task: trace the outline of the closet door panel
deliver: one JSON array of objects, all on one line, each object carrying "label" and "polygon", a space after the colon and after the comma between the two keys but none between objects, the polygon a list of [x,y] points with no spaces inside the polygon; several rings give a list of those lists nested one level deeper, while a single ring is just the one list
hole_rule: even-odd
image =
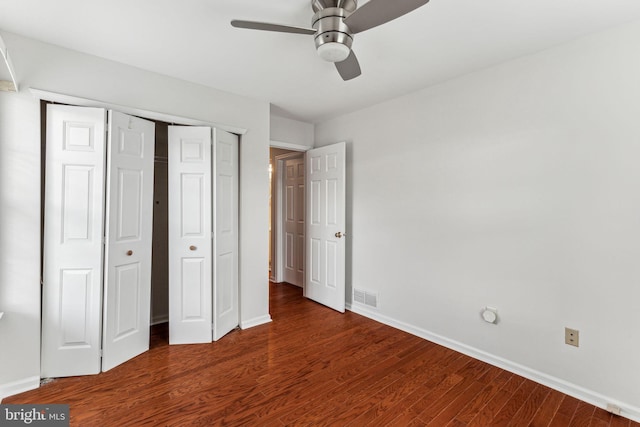
[{"label": "closet door panel", "polygon": [[217,340],[235,328],[239,324],[238,279],[238,239],[239,195],[238,136],[221,130],[214,129],[214,162],[215,166],[214,177],[215,184],[214,211],[214,302],[213,306],[214,314],[214,340]]},{"label": "closet door panel", "polygon": [[100,373],[100,349],[101,345],[103,232],[105,152],[105,131],[106,113],[105,109],[54,105],[47,105],[45,195],[44,206],[45,214],[43,263],[42,351],[41,377],[59,377],[94,374]]},{"label": "closet door panel", "polygon": [[102,370],[106,371],[144,352],[149,349],[153,206],[155,126],[153,122],[109,110],[109,135],[107,147],[106,212],[105,229],[105,273],[103,351]]},{"label": "closet door panel", "polygon": [[211,127],[192,127],[170,126],[168,149],[169,210],[169,344],[207,343],[212,341],[212,186]]}]

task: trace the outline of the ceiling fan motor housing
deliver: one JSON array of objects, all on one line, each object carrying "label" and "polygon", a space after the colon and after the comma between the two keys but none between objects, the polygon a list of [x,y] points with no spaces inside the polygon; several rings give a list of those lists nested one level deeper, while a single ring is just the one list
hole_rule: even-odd
[{"label": "ceiling fan motor housing", "polygon": [[[311,3],[315,13],[312,20],[312,28],[316,29],[315,42],[316,48],[320,56],[324,59],[331,62],[340,62],[345,60],[349,56],[353,40],[353,35],[346,24],[344,24],[343,19],[349,16],[357,7],[357,3],[353,0],[347,2],[335,1],[326,1],[322,2],[318,0]],[[341,5],[348,6],[349,10],[343,7],[326,7],[318,10],[319,4],[334,3]]]}]

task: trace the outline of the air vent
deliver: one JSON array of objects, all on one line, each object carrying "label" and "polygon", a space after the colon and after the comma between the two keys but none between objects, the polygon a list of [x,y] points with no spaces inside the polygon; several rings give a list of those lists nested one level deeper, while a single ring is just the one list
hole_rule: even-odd
[{"label": "air vent", "polygon": [[354,303],[362,304],[370,307],[377,308],[378,306],[378,294],[373,292],[367,291],[360,289],[354,288],[353,293],[353,299]]}]

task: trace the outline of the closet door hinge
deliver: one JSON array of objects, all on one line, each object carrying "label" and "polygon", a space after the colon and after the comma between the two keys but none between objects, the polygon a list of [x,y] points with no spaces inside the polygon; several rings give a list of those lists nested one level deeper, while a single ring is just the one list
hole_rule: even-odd
[{"label": "closet door hinge", "polygon": [[101,359],[103,356],[103,349],[99,349],[98,351],[98,355]]}]

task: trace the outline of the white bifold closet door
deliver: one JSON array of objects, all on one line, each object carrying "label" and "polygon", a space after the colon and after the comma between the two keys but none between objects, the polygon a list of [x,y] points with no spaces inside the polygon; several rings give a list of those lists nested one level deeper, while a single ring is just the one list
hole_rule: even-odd
[{"label": "white bifold closet door", "polygon": [[108,139],[106,129],[107,113],[104,109],[53,105],[47,107],[47,133],[45,195],[42,343],[41,377],[57,377],[95,374],[113,367],[148,349],[149,341],[149,325],[154,138],[155,126],[152,122],[115,112],[109,112]]},{"label": "white bifold closet door", "polygon": [[239,324],[238,282],[238,139],[235,135],[216,129],[205,127],[169,126],[168,170],[169,192],[169,344],[207,343],[220,338]]},{"label": "white bifold closet door", "polygon": [[49,105],[47,109],[45,198],[43,268],[42,348],[41,377],[56,377],[95,374],[101,372],[101,349],[103,230],[106,130],[106,111],[102,109]]},{"label": "white bifold closet door", "polygon": [[102,370],[106,371],[144,352],[149,349],[153,211],[155,123],[113,111],[109,111],[109,135],[107,149],[107,174],[106,191],[104,299],[103,351]]}]

